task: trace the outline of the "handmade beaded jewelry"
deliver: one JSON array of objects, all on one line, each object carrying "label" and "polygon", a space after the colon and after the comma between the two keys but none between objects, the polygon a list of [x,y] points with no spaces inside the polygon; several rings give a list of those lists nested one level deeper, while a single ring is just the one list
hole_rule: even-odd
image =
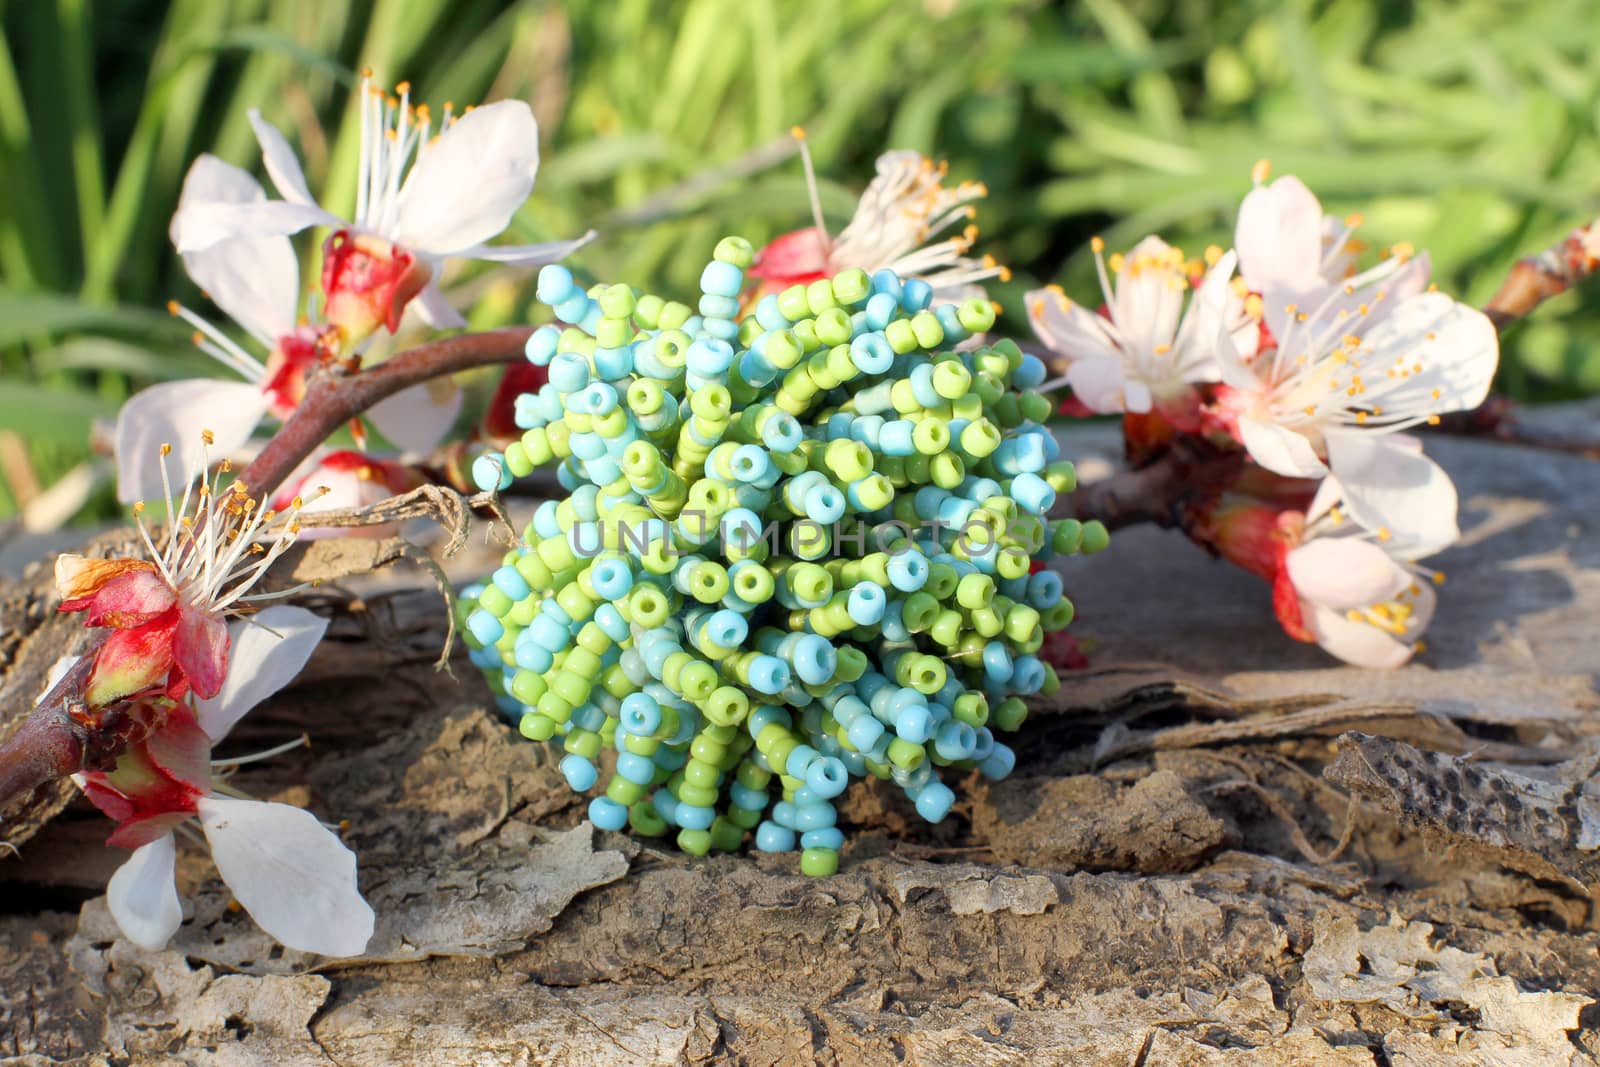
[{"label": "handmade beaded jewelry", "polygon": [[[538,507],[523,539],[487,581],[464,590],[459,608],[474,660],[525,737],[562,744],[561,773],[576,792],[600,790],[587,809],[595,826],[658,837],[669,833],[689,853],[739,849],[749,831],[761,851],[799,850],[806,875],[833,874],[843,840],[833,803],[854,776],[892,780],[931,823],[943,819],[956,799],[942,768],[1004,778],[1016,757],[995,734],[1018,730],[1028,713],[1023,697],[1058,689],[1056,672],[1036,656],[1046,634],[1066,627],[1074,612],[1058,578],[1039,561],[1105,547],[1103,526],[1042,518],[1076,478],[1042,423],[1050,409],[1035,392],[1046,368],[1007,340],[965,351],[956,347],[992,328],[995,310],[983,299],[930,308],[932,290],[922,281],[854,270],[764,297],[741,319],[738,299],[754,252],[742,238],[724,238],[703,273],[697,309],[614,284],[581,291],[563,266],[543,268],[536,294],[560,322],[533,333],[527,358],[549,369],[549,383],[515,404],[523,439],[474,461],[478,487],[497,490],[553,461],[567,497]],[[602,784],[601,751],[616,753]]]}]

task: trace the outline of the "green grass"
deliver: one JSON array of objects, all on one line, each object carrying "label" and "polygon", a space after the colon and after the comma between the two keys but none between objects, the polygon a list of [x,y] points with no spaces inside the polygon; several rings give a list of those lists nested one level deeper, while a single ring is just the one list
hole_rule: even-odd
[{"label": "green grass", "polygon": [[[206,369],[161,307],[172,296],[202,306],[165,236],[186,167],[203,150],[259,170],[245,111],[259,106],[303,151],[313,189],[330,190],[332,207],[352,202],[357,127],[347,93],[363,66],[391,82],[406,78],[430,105],[517,96],[533,102],[547,143],[539,182],[511,237],[536,241],[599,227],[603,237],[574,261],[583,274],[684,294],[718,235],[739,231],[757,242],[808,219],[798,164],[782,159],[787,128],[804,123],[826,180],[825,207],[841,222],[882,147],[912,147],[950,158],[954,177],[985,180],[984,247],[1015,267],[1017,279],[999,292],[1007,328],[1022,334],[1021,292],[1048,279],[1092,293],[1086,238],[1099,232],[1115,248],[1157,229],[1176,243],[1224,242],[1255,159],[1303,176],[1335,212],[1362,211],[1372,243],[1408,240],[1433,252],[1439,284],[1478,302],[1488,297],[1511,262],[1600,212],[1600,28],[1585,0],[1235,3],[1221,0],[1092,0],[1063,4],[998,0],[620,0],[605,3],[414,0],[390,2],[0,0],[0,428],[23,436],[38,482],[47,485],[87,455],[90,426],[141,385]],[[1526,400],[1600,392],[1600,298],[1575,293],[1555,302],[1508,339],[1502,386]],[[478,270],[453,277],[458,292],[476,296],[476,326],[526,319],[532,290],[527,272]],[[0,470],[0,516],[15,509],[12,484]]]}]

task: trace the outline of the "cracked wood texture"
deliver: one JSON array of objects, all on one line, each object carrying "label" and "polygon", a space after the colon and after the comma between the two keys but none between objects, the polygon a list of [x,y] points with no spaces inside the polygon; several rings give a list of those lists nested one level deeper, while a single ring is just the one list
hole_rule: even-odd
[{"label": "cracked wood texture", "polygon": [[[1002,783],[963,782],[954,816],[931,828],[887,789],[854,785],[840,809],[851,838],[838,876],[806,880],[791,856],[686,857],[652,843],[594,832],[544,747],[522,741],[488,706],[463,657],[453,659],[456,680],[431,669],[444,631],[437,596],[425,578],[335,582],[312,605],[334,617],[329,639],[297,684],[247,718],[222,755],[252,751],[310,731],[314,746],[239,770],[235,786],[343,820],[380,922],[366,957],[338,962],[281,950],[233,906],[201,849],[182,848],[179,873],[187,921],[168,952],[147,953],[118,938],[100,894],[124,854],[101,845],[109,826],[65,791],[6,819],[21,855],[0,860],[0,1062],[28,1064],[789,1064],[1564,1065],[1600,1063],[1600,940],[1593,900],[1600,821],[1596,624],[1600,617],[1600,468],[1579,459],[1446,439],[1431,448],[1461,484],[1465,541],[1441,562],[1451,575],[1424,660],[1387,676],[1338,667],[1275,630],[1265,587],[1159,530],[1130,530],[1067,575],[1093,665],[1029,718],[1016,775]],[[0,595],[5,693],[24,693],[73,631],[54,621],[37,572]],[[1095,430],[1069,437],[1069,453],[1090,454],[1106,442]],[[453,565],[462,574],[498,553],[492,545]]]}]

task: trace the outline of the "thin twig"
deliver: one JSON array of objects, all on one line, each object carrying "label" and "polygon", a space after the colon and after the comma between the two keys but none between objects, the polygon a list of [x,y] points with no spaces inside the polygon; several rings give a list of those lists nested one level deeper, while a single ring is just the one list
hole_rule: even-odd
[{"label": "thin twig", "polygon": [[356,372],[340,373],[331,368],[311,381],[305,399],[246,469],[241,478],[255,495],[275,491],[292,471],[341,426],[383,400],[411,386],[469,369],[520,360],[532,327],[515,327],[480,333],[455,336],[407,350],[377,366]]}]

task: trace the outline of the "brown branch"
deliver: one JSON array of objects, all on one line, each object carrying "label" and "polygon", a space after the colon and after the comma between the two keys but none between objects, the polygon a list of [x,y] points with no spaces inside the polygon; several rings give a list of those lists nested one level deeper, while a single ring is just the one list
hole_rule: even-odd
[{"label": "brown branch", "polygon": [[1209,493],[1232,481],[1247,460],[1241,450],[1222,450],[1199,438],[1182,436],[1163,456],[1145,467],[1118,472],[1061,497],[1050,514],[1057,518],[1098,519],[1110,530],[1148,521],[1167,528],[1178,525],[1184,503],[1195,495]]},{"label": "brown branch", "polygon": [[329,373],[313,380],[303,401],[241,476],[254,494],[271,493],[305,459],[343,424],[405,388],[456,372],[503,363],[511,363],[521,358],[532,327],[514,327],[481,333],[460,335],[412,348],[370,369],[344,374]]},{"label": "brown branch", "polygon": [[1525,317],[1545,301],[1567,291],[1588,278],[1600,267],[1600,219],[1593,224],[1576,228],[1559,242],[1540,253],[1522,258],[1514,264],[1502,286],[1482,310],[1503,334],[1506,326]]}]

